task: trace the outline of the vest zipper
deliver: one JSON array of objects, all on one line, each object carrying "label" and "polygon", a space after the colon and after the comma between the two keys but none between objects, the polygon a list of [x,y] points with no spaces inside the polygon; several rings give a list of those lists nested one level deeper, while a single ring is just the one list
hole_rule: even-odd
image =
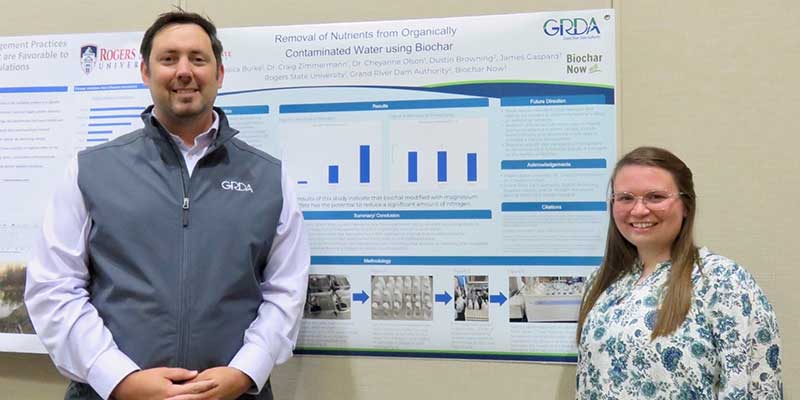
[{"label": "vest zipper", "polygon": [[187,352],[189,324],[185,315],[187,313],[189,300],[189,288],[186,283],[186,278],[188,267],[188,232],[190,203],[188,167],[178,146],[171,138],[167,137],[166,138],[180,166],[180,174],[182,194],[181,208],[182,236],[182,255],[178,271],[179,279],[177,283],[177,300],[178,306],[177,325],[178,331],[177,333],[176,366],[185,366],[187,362]]},{"label": "vest zipper", "polygon": [[188,353],[188,333],[190,329],[187,315],[190,302],[189,298],[190,294],[190,288],[186,281],[189,267],[188,263],[189,261],[189,237],[188,233],[190,204],[188,168],[182,155],[173,142],[173,148],[178,156],[181,167],[181,179],[183,194],[181,207],[182,217],[182,228],[183,244],[182,259],[180,265],[178,291],[180,296],[178,300],[179,306],[178,359],[178,366],[186,366]]},{"label": "vest zipper", "polygon": [[187,227],[189,222],[189,197],[185,195],[183,199],[182,210],[182,219],[183,227]]}]

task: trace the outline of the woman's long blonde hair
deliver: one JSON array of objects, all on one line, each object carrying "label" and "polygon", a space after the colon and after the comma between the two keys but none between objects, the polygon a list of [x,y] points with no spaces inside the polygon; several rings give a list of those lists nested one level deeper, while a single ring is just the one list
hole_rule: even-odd
[{"label": "woman's long blonde hair", "polygon": [[[691,278],[693,267],[699,258],[693,238],[693,228],[696,212],[696,201],[692,173],[683,161],[667,150],[655,147],[640,147],[627,154],[617,162],[610,180],[610,186],[613,191],[613,182],[621,168],[631,165],[656,167],[668,171],[673,178],[681,195],[679,199],[684,203],[685,215],[681,228],[671,247],[672,266],[665,287],[666,291],[658,311],[651,339],[671,334],[683,323],[690,308],[693,290]],[[599,270],[591,286],[585,295],[580,309],[576,337],[576,341],[580,343],[581,333],[588,314],[602,293],[618,279],[631,271],[638,257],[637,248],[624,238],[615,224],[612,209],[609,213],[609,224],[605,254]]]}]

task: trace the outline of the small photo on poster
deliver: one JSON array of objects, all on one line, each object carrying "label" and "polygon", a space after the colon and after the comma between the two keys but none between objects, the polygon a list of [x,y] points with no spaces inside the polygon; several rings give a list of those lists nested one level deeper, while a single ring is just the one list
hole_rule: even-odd
[{"label": "small photo on poster", "polygon": [[455,321],[489,321],[489,285],[488,276],[484,275],[456,275],[454,278],[454,293]]},{"label": "small photo on poster", "polygon": [[545,323],[576,322],[585,286],[585,276],[522,276],[520,277],[509,277],[509,285],[510,297],[508,301],[510,322],[540,322]]},{"label": "small photo on poster", "polygon": [[347,276],[341,275],[311,274],[309,277],[306,303],[303,318],[308,319],[351,319],[351,288]]},{"label": "small photo on poster", "polygon": [[433,301],[432,276],[428,275],[379,275],[371,277],[371,284],[372,294],[371,298],[372,320],[415,320],[428,321],[432,320]]},{"label": "small photo on poster", "polygon": [[27,309],[24,303],[24,293],[26,270],[25,264],[21,262],[15,263],[9,263],[0,263],[0,333],[23,334],[33,334],[34,330],[29,318]]}]

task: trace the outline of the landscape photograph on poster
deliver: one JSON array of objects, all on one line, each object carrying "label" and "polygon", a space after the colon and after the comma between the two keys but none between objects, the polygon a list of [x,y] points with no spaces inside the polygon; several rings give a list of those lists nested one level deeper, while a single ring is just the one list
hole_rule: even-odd
[{"label": "landscape photograph on poster", "polygon": [[35,332],[29,319],[27,310],[24,303],[24,292],[26,268],[24,263],[20,262],[12,263],[0,263],[0,333],[27,334],[31,334]]}]

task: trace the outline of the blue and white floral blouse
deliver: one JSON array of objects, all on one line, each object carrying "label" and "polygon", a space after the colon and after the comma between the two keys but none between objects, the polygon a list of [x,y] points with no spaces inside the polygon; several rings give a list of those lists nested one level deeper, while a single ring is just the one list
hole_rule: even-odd
[{"label": "blue and white floral blouse", "polygon": [[783,399],[782,390],[779,333],[775,314],[765,295],[745,269],[727,258],[714,254],[704,248],[699,250],[702,268],[695,267],[692,276],[694,290],[692,306],[683,324],[671,335],[651,340],[657,309],[670,268],[671,262],[659,263],[653,274],[637,285],[642,269],[641,265],[614,283],[602,294],[589,314],[583,327],[578,352],[577,377],[577,399],[760,399]]}]

